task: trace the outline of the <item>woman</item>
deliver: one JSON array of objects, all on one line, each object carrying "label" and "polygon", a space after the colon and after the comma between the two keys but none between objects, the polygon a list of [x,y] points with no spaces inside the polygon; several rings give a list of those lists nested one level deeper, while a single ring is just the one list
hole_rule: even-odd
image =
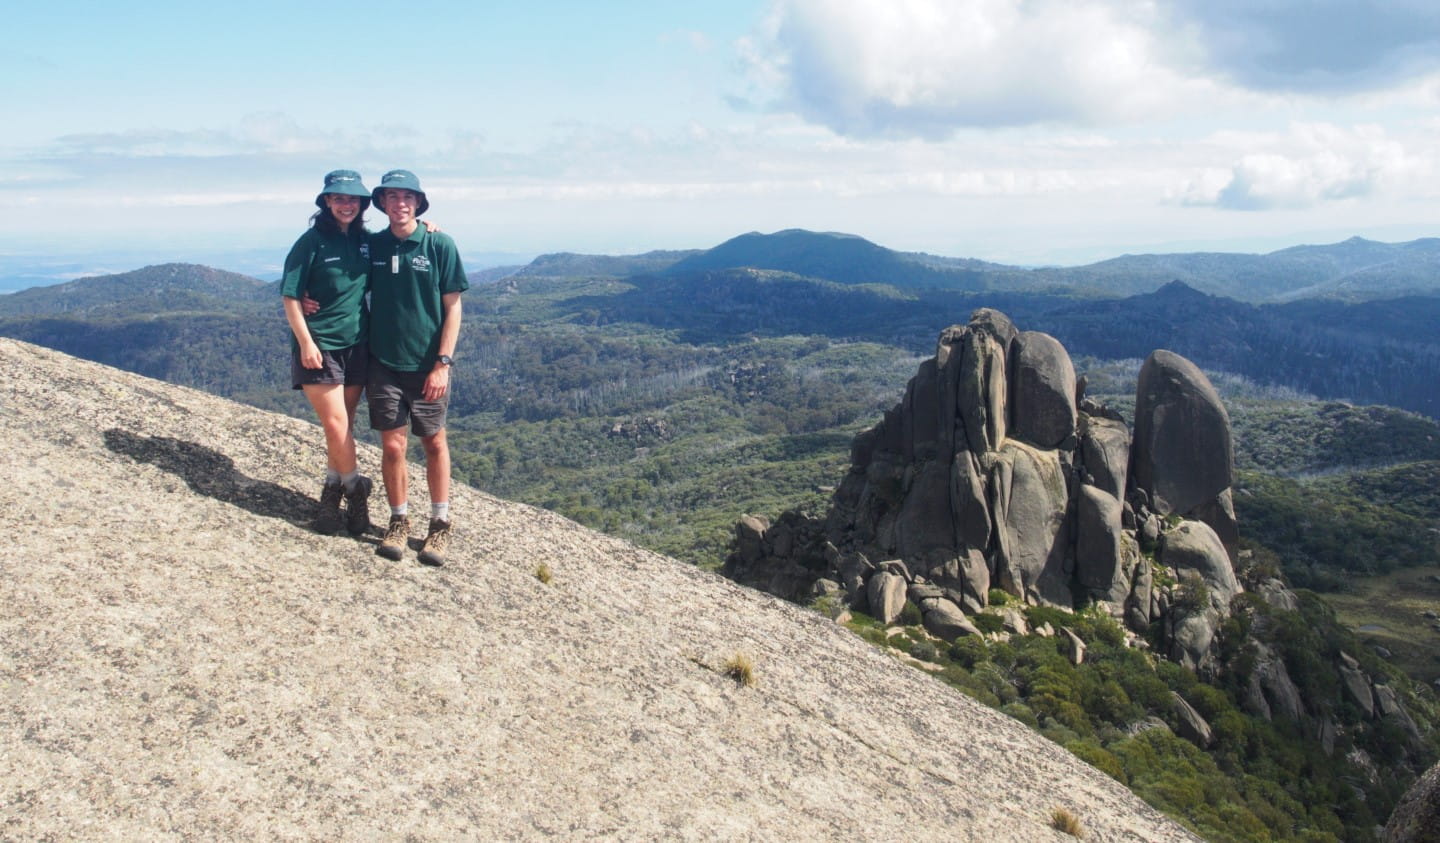
[{"label": "woman", "polygon": [[[314,201],[319,209],[311,218],[311,227],[297,240],[286,259],[281,288],[286,318],[292,332],[292,382],[294,389],[302,389],[316,413],[326,436],[327,472],[313,529],[325,534],[337,533],[342,522],[353,535],[369,530],[368,500],[373,482],[358,471],[352,421],[368,375],[368,311],[365,300],[369,259],[363,213],[370,203],[370,194],[355,171],[337,170],[325,175],[323,189]],[[319,309],[307,316],[302,308],[301,297],[319,302]],[[342,497],[347,511],[342,518]]]}]

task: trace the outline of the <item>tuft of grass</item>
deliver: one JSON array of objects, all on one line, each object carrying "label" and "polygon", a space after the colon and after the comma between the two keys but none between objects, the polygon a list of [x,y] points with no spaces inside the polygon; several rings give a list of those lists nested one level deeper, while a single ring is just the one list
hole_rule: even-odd
[{"label": "tuft of grass", "polygon": [[1079,819],[1068,810],[1062,807],[1056,807],[1051,814],[1051,826],[1057,830],[1078,838],[1083,837],[1083,829]]},{"label": "tuft of grass", "polygon": [[553,579],[553,573],[549,566],[545,563],[540,563],[534,573],[535,577],[541,582],[548,585]]},{"label": "tuft of grass", "polygon": [[725,662],[722,668],[722,672],[744,686],[749,687],[754,685],[756,681],[754,660],[746,653],[736,653]]}]

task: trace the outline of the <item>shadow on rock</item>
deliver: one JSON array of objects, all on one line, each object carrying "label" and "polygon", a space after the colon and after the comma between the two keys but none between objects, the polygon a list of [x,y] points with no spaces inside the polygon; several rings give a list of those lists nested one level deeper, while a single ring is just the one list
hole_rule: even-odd
[{"label": "shadow on rock", "polygon": [[140,435],[118,428],[104,430],[103,437],[108,449],[180,476],[194,492],[237,506],[260,516],[278,518],[301,525],[312,516],[316,505],[313,499],[271,482],[256,480],[236,470],[233,459],[219,452],[199,444],[168,437]]}]

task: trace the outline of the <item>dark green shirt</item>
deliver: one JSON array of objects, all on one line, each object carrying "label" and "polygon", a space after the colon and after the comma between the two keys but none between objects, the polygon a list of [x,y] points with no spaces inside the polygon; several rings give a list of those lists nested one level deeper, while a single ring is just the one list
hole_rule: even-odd
[{"label": "dark green shirt", "polygon": [[[282,296],[298,298],[306,295],[320,303],[320,309],[305,319],[315,344],[322,350],[336,350],[350,347],[366,339],[368,331],[368,315],[364,299],[367,288],[368,254],[367,239],[328,234],[311,227],[297,240],[286,259],[280,289]],[[292,345],[298,346],[292,335]]]},{"label": "dark green shirt", "polygon": [[454,240],[444,233],[427,233],[421,223],[410,237],[400,241],[388,228],[370,235],[370,276],[371,298],[370,347],[371,356],[393,370],[409,372],[426,371],[433,367],[438,356],[443,314],[442,295],[468,290],[468,284]]}]

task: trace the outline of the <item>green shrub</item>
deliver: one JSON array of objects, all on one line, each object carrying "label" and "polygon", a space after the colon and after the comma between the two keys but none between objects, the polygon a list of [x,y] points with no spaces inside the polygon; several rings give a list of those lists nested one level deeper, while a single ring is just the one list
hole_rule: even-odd
[{"label": "green shrub", "polygon": [[989,605],[1001,607],[1012,605],[1019,602],[1017,598],[1005,591],[997,588],[988,589],[987,598]]},{"label": "green shrub", "polygon": [[919,607],[912,602],[907,600],[900,614],[899,620],[902,625],[907,626],[918,626],[922,624],[923,620],[923,615]]},{"label": "green shrub", "polygon": [[963,636],[951,643],[947,649],[947,656],[952,660],[967,670],[973,669],[977,663],[987,660],[989,656],[988,646],[983,639],[973,636]]},{"label": "green shrub", "polygon": [[970,620],[980,631],[991,634],[1003,631],[1003,620],[999,615],[988,612],[982,612],[970,616]]},{"label": "green shrub", "polygon": [[933,662],[937,660],[939,656],[938,650],[933,642],[926,640],[913,642],[909,649],[909,655],[917,659],[924,661]]}]

